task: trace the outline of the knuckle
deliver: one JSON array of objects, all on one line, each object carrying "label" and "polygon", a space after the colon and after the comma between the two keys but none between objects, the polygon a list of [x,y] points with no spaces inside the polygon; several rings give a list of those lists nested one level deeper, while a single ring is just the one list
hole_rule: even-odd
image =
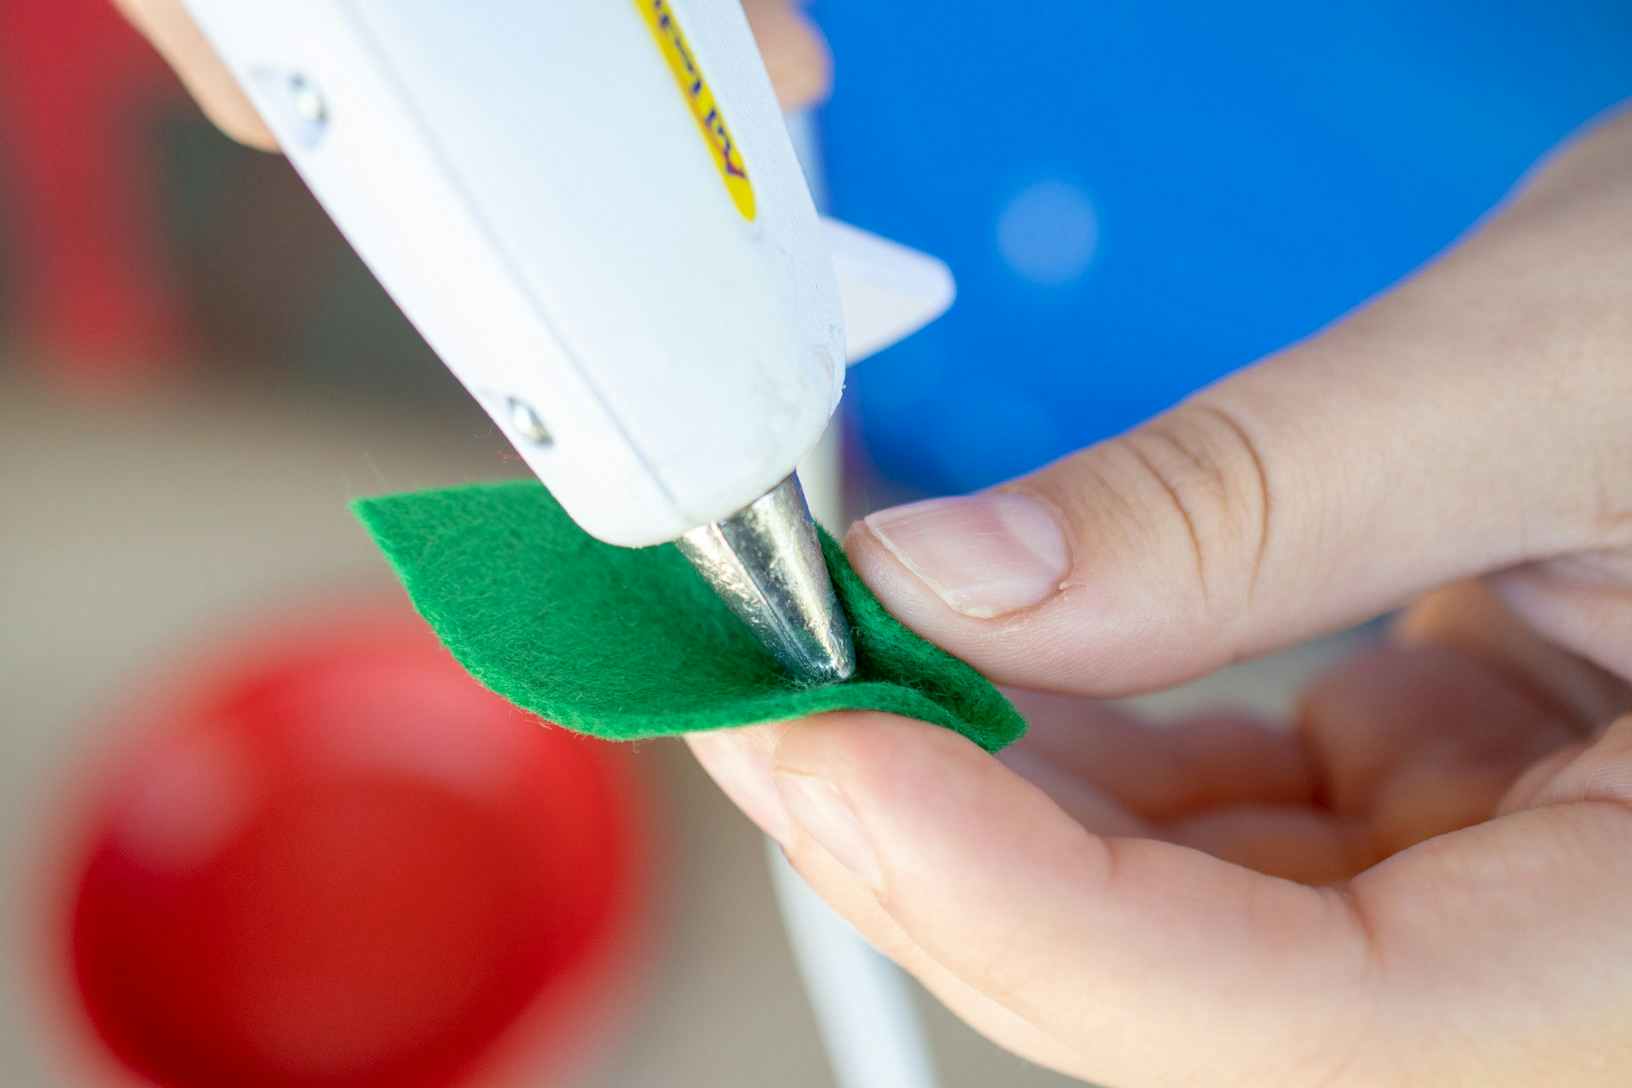
[{"label": "knuckle", "polygon": [[1192,400],[1129,434],[1124,444],[1149,493],[1163,495],[1172,515],[1182,525],[1200,596],[1207,606],[1237,607],[1250,603],[1256,592],[1269,539],[1273,498],[1268,467],[1251,432],[1231,410],[1202,400]]}]

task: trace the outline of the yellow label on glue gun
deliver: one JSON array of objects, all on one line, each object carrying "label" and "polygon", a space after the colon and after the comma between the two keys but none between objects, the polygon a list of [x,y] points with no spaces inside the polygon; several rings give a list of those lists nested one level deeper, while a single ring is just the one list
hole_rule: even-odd
[{"label": "yellow label on glue gun", "polygon": [[745,219],[752,221],[756,213],[755,196],[741,152],[732,137],[723,114],[686,40],[668,0],[634,0],[640,11],[700,129],[711,156],[734,205]]}]

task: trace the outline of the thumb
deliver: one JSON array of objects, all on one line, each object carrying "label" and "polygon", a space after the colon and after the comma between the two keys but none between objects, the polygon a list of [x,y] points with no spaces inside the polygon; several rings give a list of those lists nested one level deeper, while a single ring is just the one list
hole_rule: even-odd
[{"label": "thumb", "polygon": [[1230,662],[1377,614],[1447,581],[1612,543],[1613,511],[1632,508],[1632,433],[1623,425],[1632,369],[1614,365],[1618,304],[1600,282],[1614,262],[1632,264],[1590,236],[1589,226],[1523,202],[1415,279],[1320,335],[1226,380],[1137,429],[991,492],[885,510],[856,525],[846,542],[856,569],[901,620],[1001,682],[1112,696],[1185,680]]}]

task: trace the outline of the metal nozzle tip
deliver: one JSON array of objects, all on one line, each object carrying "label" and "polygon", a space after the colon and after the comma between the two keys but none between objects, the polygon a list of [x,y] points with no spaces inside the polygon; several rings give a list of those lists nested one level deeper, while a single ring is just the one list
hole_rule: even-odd
[{"label": "metal nozzle tip", "polygon": [[754,632],[787,672],[801,681],[814,684],[838,682],[851,678],[855,669],[855,654],[849,625],[833,591],[815,527],[797,477],[793,475],[735,515],[687,532],[676,542],[681,551],[715,591]]}]

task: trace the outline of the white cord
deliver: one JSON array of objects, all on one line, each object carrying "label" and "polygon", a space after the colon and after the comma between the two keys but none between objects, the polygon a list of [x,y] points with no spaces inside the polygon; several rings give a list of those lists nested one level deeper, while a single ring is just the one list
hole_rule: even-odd
[{"label": "white cord", "polygon": [[896,966],[873,950],[856,932],[805,884],[773,843],[767,840],[770,869],[789,938],[838,1088],[937,1088],[928,1042],[907,981]]}]

